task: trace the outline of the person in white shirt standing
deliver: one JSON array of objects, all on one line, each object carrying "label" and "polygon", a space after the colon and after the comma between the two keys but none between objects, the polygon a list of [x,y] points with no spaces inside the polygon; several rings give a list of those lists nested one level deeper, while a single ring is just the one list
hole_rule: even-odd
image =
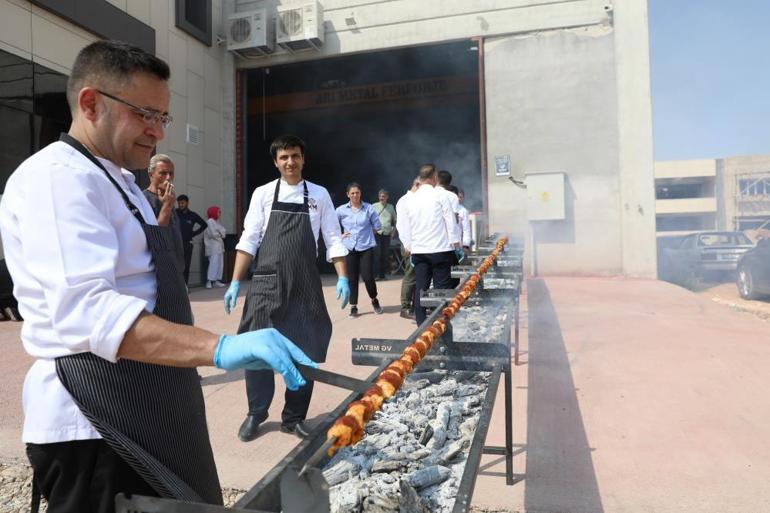
[{"label": "person in white shirt standing", "polygon": [[235,336],[219,335],[192,326],[192,313],[180,268],[174,260],[173,239],[169,227],[161,227],[129,169],[146,168],[156,145],[172,120],[169,112],[168,64],[141,49],[120,42],[99,41],[80,50],[67,83],[67,97],[73,120],[69,132],[22,163],[9,178],[0,205],[0,228],[7,263],[24,322],[21,337],[25,349],[35,360],[24,381],[23,400],[25,417],[22,436],[33,471],[33,512],[37,510],[38,489],[48,501],[48,512],[112,513],[117,493],[148,495],[222,505],[222,495],[207,430],[203,397],[195,366],[215,365],[226,370],[272,368],[282,371],[288,387],[297,388],[305,383],[291,361],[313,362],[276,330],[263,330]]},{"label": "person in white shirt standing", "polygon": [[221,210],[218,206],[214,205],[207,208],[207,227],[204,232],[204,245],[205,255],[208,259],[207,277],[206,288],[211,289],[212,285],[218,287],[225,287],[221,281],[223,273],[224,263],[224,240],[226,236],[226,230],[219,220],[221,214]]},{"label": "person in white shirt standing", "polygon": [[464,199],[464,191],[453,185],[451,185],[448,190],[456,194],[459,200],[459,208],[458,212],[461,237],[461,241],[463,252],[463,258],[467,257],[470,251],[472,243],[472,237],[469,213],[463,203]]},{"label": "person in white shirt standing", "polygon": [[420,186],[402,206],[401,212],[397,212],[397,227],[402,243],[411,256],[412,262],[415,268],[415,314],[417,325],[421,324],[426,318],[425,308],[420,306],[420,291],[428,289],[432,280],[435,288],[449,288],[451,281],[451,267],[456,259],[455,250],[459,248],[459,242],[456,218],[444,190],[437,190],[437,173],[434,164],[426,164],[421,167],[418,175]]},{"label": "person in white shirt standing", "polygon": [[[252,261],[256,259],[255,271],[247,293],[239,331],[275,327],[297,342],[301,348],[317,361],[325,361],[332,328],[323,295],[317,260],[319,231],[324,238],[327,261],[333,262],[338,277],[336,291],[344,309],[351,293],[343,259],[348,252],[342,242],[339,222],[328,191],[324,188],[303,179],[302,172],[305,161],[305,143],[296,136],[284,135],[271,142],[270,153],[281,177],[254,190],[244,222],[244,229],[238,244],[232,282],[224,297],[225,312],[229,314],[235,308],[240,285]],[[248,414],[240,426],[238,436],[244,442],[258,437],[260,424],[266,420],[275,390],[274,375],[269,371],[247,371],[245,377],[248,402]],[[310,430],[304,424],[312,394],[312,381],[298,391],[286,390],[280,430],[306,437]]]},{"label": "person in white shirt standing", "polygon": [[[402,254],[405,260],[404,267],[404,275],[402,279],[401,290],[401,310],[400,315],[402,318],[415,319],[414,308],[415,276],[414,267],[411,261],[411,256],[404,246],[402,241]],[[404,213],[404,209],[407,202],[420,185],[419,177],[414,179],[410,189],[396,202],[396,213],[397,217]]]}]

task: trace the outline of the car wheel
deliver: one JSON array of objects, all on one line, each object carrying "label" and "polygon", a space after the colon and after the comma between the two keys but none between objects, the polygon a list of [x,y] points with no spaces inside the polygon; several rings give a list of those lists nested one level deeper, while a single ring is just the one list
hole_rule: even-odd
[{"label": "car wheel", "polygon": [[740,296],[744,299],[756,299],[758,295],[755,290],[753,276],[749,266],[741,266],[738,270],[736,283]]},{"label": "car wheel", "polygon": [[693,266],[688,269],[684,278],[683,285],[686,288],[693,291],[698,291],[702,289],[703,283],[703,278],[701,273],[697,267]]}]

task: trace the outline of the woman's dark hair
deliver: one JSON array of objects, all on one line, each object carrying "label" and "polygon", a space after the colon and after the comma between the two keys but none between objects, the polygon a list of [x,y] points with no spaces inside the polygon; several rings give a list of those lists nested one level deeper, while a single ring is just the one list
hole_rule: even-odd
[{"label": "woman's dark hair", "polygon": [[346,189],[346,193],[349,193],[352,188],[358,188],[360,192],[361,190],[362,192],[361,186],[356,182],[351,182],[347,184]]}]

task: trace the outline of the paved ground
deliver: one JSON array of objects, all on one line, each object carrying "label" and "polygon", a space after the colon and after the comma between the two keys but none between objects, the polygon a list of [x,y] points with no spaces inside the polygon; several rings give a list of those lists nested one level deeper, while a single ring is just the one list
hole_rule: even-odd
[{"label": "paved ground", "polygon": [[[472,501],[478,507],[535,513],[664,512],[694,511],[721,512],[770,511],[770,371],[770,335],[767,321],[711,299],[728,295],[728,289],[696,294],[665,282],[598,278],[550,278],[529,280],[523,298],[522,363],[514,372],[514,428],[516,485],[505,487],[503,458],[485,455]],[[224,487],[248,488],[296,444],[294,437],[278,432],[280,386],[265,435],[245,445],[234,436],[246,410],[241,376],[204,368],[204,383],[212,441]],[[335,305],[331,280],[325,287],[335,329],[327,368],[364,378],[372,369],[350,365],[350,340],[353,336],[404,338],[414,327],[397,315],[398,280],[379,283],[385,315],[375,317],[363,301],[361,318],[349,319]],[[18,342],[20,323],[1,322],[0,343],[5,358],[0,359],[0,458],[21,457],[24,449],[19,440],[21,383],[30,361]],[[235,331],[240,312],[226,318],[222,310],[221,290],[196,290],[191,295],[197,323],[215,331]],[[318,384],[309,417],[316,420],[346,397],[345,392]],[[500,445],[504,440],[501,388],[487,444]]]}]

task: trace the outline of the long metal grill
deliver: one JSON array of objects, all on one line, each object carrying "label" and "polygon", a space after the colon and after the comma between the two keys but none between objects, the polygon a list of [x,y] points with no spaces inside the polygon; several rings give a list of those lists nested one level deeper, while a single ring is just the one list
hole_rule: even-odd
[{"label": "long metal grill", "polygon": [[[316,458],[325,445],[327,432],[337,418],[345,414],[349,404],[362,396],[357,392],[350,394],[316,428],[239,500],[233,509],[135,496],[118,503],[118,512],[177,512],[262,511],[294,513],[316,511],[439,511],[466,512],[469,508],[482,454],[503,455],[506,461],[506,484],[513,485],[512,390],[512,362],[518,365],[519,319],[523,245],[519,239],[510,240],[443,334],[419,363],[396,395],[388,401],[367,426],[364,438],[356,445],[344,448],[332,458],[325,457],[314,464],[316,485],[307,489],[307,481],[294,479],[304,464]],[[452,276],[461,279],[458,289],[444,290],[431,289],[422,293],[421,304],[435,308],[425,321],[405,340],[355,338],[351,341],[353,364],[376,366],[367,381],[374,383],[380,373],[442,315],[442,311],[477,270],[480,263],[495,249],[498,236],[492,236],[478,247],[463,265],[453,267]],[[491,419],[493,407],[501,378],[505,389],[505,446],[488,446],[484,444]],[[432,399],[426,414],[415,414],[415,408],[424,395]],[[315,495],[299,508],[289,497],[300,493]],[[436,442],[435,428],[444,429],[442,443]],[[401,404],[409,404],[407,417],[397,411]]]}]

